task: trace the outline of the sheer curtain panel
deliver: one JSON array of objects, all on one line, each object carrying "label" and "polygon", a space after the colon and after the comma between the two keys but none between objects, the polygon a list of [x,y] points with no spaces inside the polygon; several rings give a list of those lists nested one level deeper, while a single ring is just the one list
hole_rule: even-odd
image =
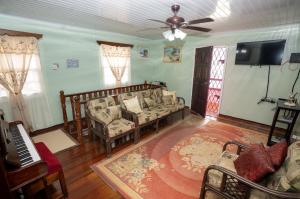
[{"label": "sheer curtain panel", "polygon": [[[123,82],[128,82],[129,80],[129,75],[131,52],[131,48],[129,47],[121,47],[102,44],[101,45],[101,58],[103,67],[103,73],[106,73],[106,76],[108,76],[107,69],[106,65],[107,66],[109,67],[112,74],[114,78],[116,87],[120,87]],[[104,81],[107,86],[108,85],[110,84],[109,79]],[[125,73],[127,78],[123,78]]]},{"label": "sheer curtain panel", "polygon": [[[34,125],[32,119],[33,114],[31,114],[27,102],[28,96],[38,93],[41,94],[42,89],[41,88],[40,81],[36,82],[38,84],[27,84],[34,79],[41,79],[40,75],[31,73],[31,69],[38,66],[40,71],[40,63],[38,51],[38,40],[34,37],[29,37],[9,36],[5,35],[0,37],[0,83],[9,93],[8,99],[11,107],[12,118],[14,121],[19,120],[23,122],[26,129],[32,130]],[[49,109],[48,105],[47,107],[42,107],[41,106],[42,110]]]}]

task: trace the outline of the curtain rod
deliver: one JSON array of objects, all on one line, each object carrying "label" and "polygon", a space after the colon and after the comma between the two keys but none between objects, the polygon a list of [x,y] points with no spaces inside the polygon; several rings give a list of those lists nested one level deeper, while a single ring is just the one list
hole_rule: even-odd
[{"label": "curtain rod", "polygon": [[104,44],[113,46],[128,47],[133,48],[134,45],[130,44],[120,43],[111,42],[107,41],[97,41],[97,42],[99,45]]},{"label": "curtain rod", "polygon": [[34,37],[38,39],[40,39],[44,36],[41,34],[33,33],[25,32],[10,30],[4,29],[0,29],[0,35],[16,36]]}]

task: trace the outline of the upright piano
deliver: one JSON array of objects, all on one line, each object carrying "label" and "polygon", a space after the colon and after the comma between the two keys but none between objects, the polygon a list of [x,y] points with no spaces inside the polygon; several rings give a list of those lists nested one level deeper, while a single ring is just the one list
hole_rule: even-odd
[{"label": "upright piano", "polygon": [[8,194],[6,198],[13,198],[13,192],[34,181],[41,178],[47,174],[48,167],[46,163],[42,161],[32,141],[21,122],[8,123],[2,119],[0,119],[0,149],[1,153],[0,162],[0,192],[1,196],[6,196],[4,194]]}]

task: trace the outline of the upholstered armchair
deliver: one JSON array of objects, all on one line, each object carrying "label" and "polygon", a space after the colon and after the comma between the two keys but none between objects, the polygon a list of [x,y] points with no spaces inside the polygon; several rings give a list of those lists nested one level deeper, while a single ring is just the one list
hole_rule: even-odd
[{"label": "upholstered armchair", "polygon": [[133,135],[134,141],[136,144],[139,138],[137,129],[135,123],[128,118],[128,116],[123,114],[122,113],[120,105],[116,105],[114,98],[110,96],[104,98],[99,98],[88,101],[85,105],[85,114],[86,114],[89,131],[91,133],[95,136],[99,137],[102,143],[105,143],[106,152],[108,157],[111,157],[112,145],[116,139]]},{"label": "upholstered armchair", "polygon": [[[274,173],[269,175],[259,183],[251,181],[237,174],[234,168],[233,162],[248,146],[242,144],[231,140],[224,145],[222,154],[216,165],[212,165],[207,168],[204,175],[201,188],[200,199],[218,199],[222,198],[231,199],[267,199],[290,198],[300,198],[299,186],[300,170],[299,158],[296,154],[300,155],[300,141],[296,142],[289,146],[288,150],[288,154],[282,166]],[[228,150],[234,146],[237,148],[236,153],[232,153],[232,150]]]}]

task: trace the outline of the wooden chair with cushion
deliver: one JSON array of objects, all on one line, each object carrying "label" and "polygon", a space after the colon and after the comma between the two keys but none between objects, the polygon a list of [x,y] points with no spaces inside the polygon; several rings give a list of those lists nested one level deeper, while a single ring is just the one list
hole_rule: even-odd
[{"label": "wooden chair with cushion", "polygon": [[115,100],[110,96],[104,98],[98,98],[88,101],[85,105],[85,111],[88,123],[89,131],[93,133],[94,136],[98,136],[103,144],[105,143],[107,157],[111,156],[112,149],[112,145],[117,139],[121,138],[125,138],[128,136],[133,135],[134,139],[134,143],[137,143],[139,138],[137,129],[134,122],[130,121],[131,118],[128,118],[127,115],[123,114],[121,110],[120,105],[116,105]]},{"label": "wooden chair with cushion", "polygon": [[25,195],[29,198],[30,198],[35,194],[41,190],[45,189],[46,191],[46,197],[48,198],[50,194],[49,193],[49,186],[58,180],[59,181],[62,193],[61,197],[66,198],[68,197],[68,193],[63,171],[62,167],[59,161],[55,156],[47,147],[44,143],[40,142],[35,144],[35,146],[42,160],[47,163],[48,169],[48,173],[45,177],[30,184],[25,187],[24,186]]},{"label": "wooden chair with cushion", "polygon": [[[230,141],[225,144],[223,148],[223,152],[220,159],[216,161],[216,165],[212,165],[207,168],[204,175],[201,188],[200,199],[217,199],[221,198],[232,199],[267,199],[290,198],[296,198],[300,199],[300,141],[295,142],[288,147],[288,151],[286,157],[284,155],[283,162],[280,168],[277,168],[277,171],[268,174],[257,182],[249,180],[249,179],[237,174],[236,170],[239,156],[248,150],[250,147],[234,141]],[[252,164],[257,166],[257,172],[262,172],[260,165]],[[234,145],[237,149],[235,153],[231,152]],[[275,163],[271,156],[272,161],[270,162]],[[253,161],[250,158],[249,161]],[[274,154],[276,159],[276,154]]]}]

